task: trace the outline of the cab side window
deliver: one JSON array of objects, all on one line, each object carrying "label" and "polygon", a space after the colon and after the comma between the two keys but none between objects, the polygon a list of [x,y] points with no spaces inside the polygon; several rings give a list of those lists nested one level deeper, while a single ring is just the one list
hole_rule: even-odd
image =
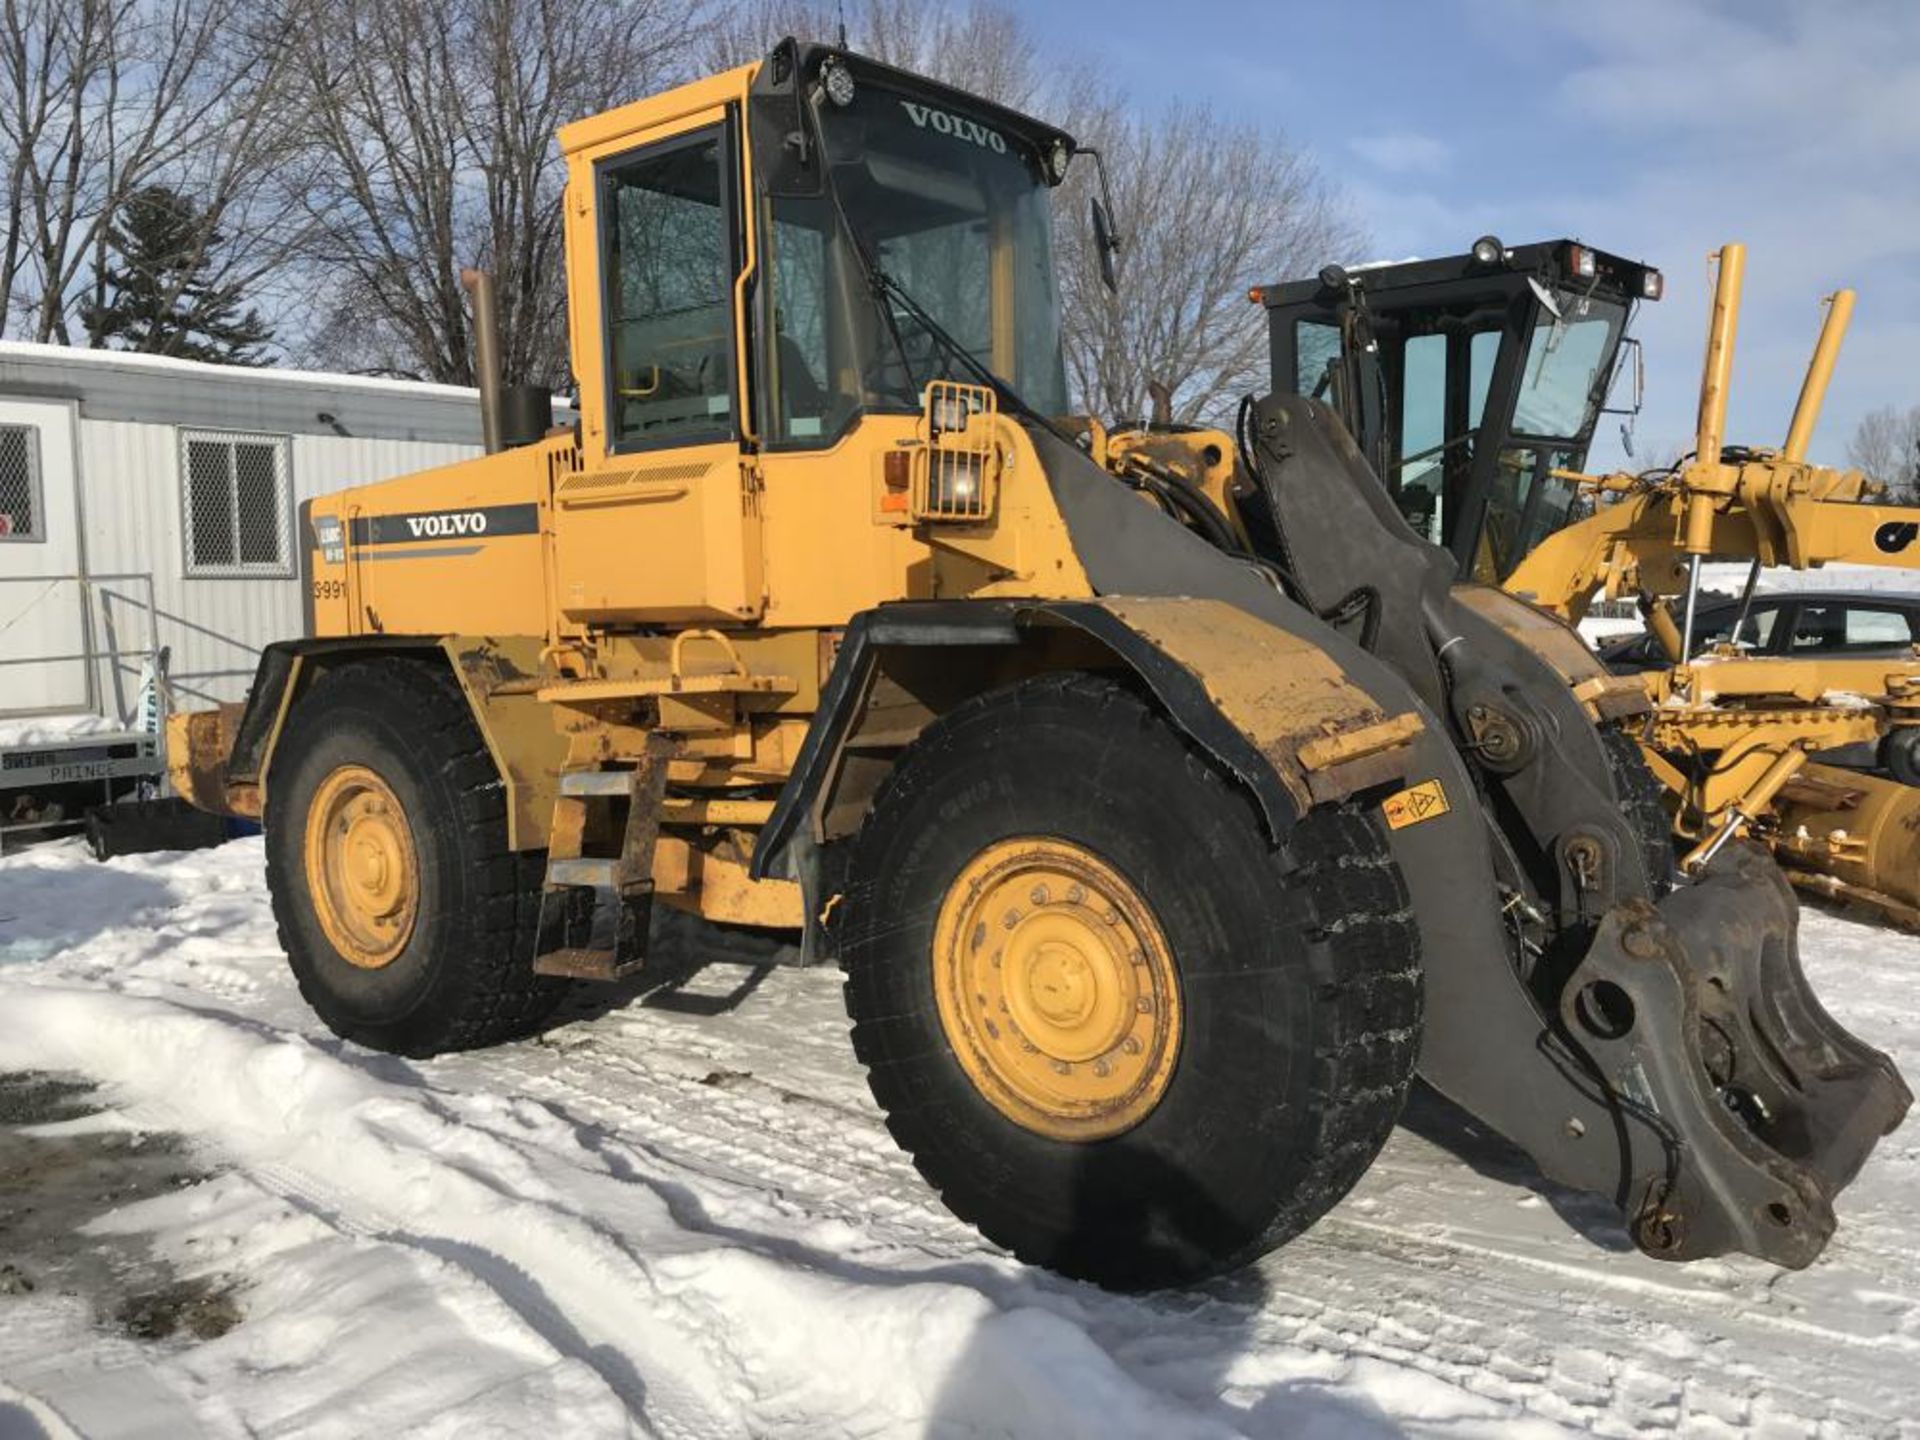
[{"label": "cab side window", "polygon": [[732,294],[738,267],[735,252],[730,149],[724,127],[714,126],[612,161],[601,171],[601,211],[610,444],[615,451],[729,438],[734,434],[734,338]]}]

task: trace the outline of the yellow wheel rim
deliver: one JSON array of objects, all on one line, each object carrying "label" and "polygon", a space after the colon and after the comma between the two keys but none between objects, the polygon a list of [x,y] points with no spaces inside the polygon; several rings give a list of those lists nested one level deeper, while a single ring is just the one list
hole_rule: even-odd
[{"label": "yellow wheel rim", "polygon": [[379,969],[391,963],[407,945],[416,919],[419,885],[417,864],[408,818],[391,788],[379,775],[362,765],[343,765],[326,776],[316,791],[307,816],[304,853],[308,890],[322,929],[340,955],[358,968]]},{"label": "yellow wheel rim", "polygon": [[935,996],[946,1037],[972,1083],[1002,1114],[1031,1131],[1060,1140],[1091,1141],[1119,1134],[1141,1122],[1162,1099],[1173,1073],[1181,1032],[1181,1000],[1172,953],[1150,908],[1128,880],[1090,851],[1061,839],[1026,837],[999,842],[978,854],[959,874],[942,903],[933,940]]}]

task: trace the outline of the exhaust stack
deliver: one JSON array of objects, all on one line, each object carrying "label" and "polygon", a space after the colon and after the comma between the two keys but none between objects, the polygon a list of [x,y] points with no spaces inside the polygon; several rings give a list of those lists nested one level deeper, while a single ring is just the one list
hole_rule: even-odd
[{"label": "exhaust stack", "polygon": [[488,272],[468,266],[460,271],[460,282],[472,299],[476,379],[480,400],[484,448],[487,454],[496,454],[504,448],[501,402],[502,385],[500,368],[498,319],[492,277]]}]

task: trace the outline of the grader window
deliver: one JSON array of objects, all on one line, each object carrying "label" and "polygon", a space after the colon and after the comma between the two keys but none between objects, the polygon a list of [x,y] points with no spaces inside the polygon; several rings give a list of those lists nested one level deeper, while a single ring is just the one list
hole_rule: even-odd
[{"label": "grader window", "polygon": [[1625,306],[1609,301],[1560,291],[1555,297],[1561,315],[1541,314],[1527,353],[1512,427],[1515,434],[1548,438],[1573,438],[1585,435],[1603,397],[1604,367],[1615,352],[1615,343],[1625,320]]},{"label": "grader window", "polygon": [[1300,320],[1296,329],[1296,393],[1334,404],[1339,402],[1332,392],[1342,348],[1341,332],[1337,325],[1326,321]]},{"label": "grader window", "polygon": [[619,160],[601,173],[610,435],[615,450],[729,437],[734,433],[732,284],[736,269],[724,129],[716,126]]}]

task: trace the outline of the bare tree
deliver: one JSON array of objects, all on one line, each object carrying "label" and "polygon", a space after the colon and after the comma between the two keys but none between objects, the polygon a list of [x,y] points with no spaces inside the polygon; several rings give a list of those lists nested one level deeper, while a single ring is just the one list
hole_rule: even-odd
[{"label": "bare tree", "polygon": [[1862,416],[1847,447],[1847,463],[1887,486],[1893,499],[1920,502],[1920,404],[1903,410],[1893,406],[1878,408]]},{"label": "bare tree", "polygon": [[1155,117],[1128,115],[1109,107],[1089,107],[1078,121],[1080,139],[1104,149],[1113,188],[1113,221],[1122,243],[1119,288],[1110,294],[1103,286],[1087,207],[1097,176],[1089,161],[1077,164],[1056,208],[1069,383],[1083,405],[1114,420],[1147,417],[1155,388],[1165,387],[1174,421],[1224,420],[1242,394],[1268,388],[1266,311],[1249,302],[1249,288],[1315,272],[1329,261],[1353,258],[1364,238],[1309,154],[1274,132],[1231,122],[1204,107],[1178,107]]},{"label": "bare tree", "polygon": [[469,326],[457,270],[475,262],[494,271],[500,306],[503,365],[511,377],[560,384],[568,373],[561,198],[566,173],[552,135],[561,126],[671,83],[695,33],[693,0],[614,0],[582,7],[551,0],[318,0],[301,17],[293,38],[312,142],[285,178],[310,222],[302,262],[325,300],[321,321],[307,347],[315,359],[452,383],[472,383]]},{"label": "bare tree", "polygon": [[939,6],[922,0],[862,0],[844,6],[831,0],[746,0],[715,21],[707,48],[710,61],[717,69],[745,64],[763,57],[785,36],[831,43],[837,40],[844,15],[848,48],[873,59],[948,83],[1019,110],[1034,107],[1046,91],[1045,73],[1032,37],[1014,10],[988,0]]},{"label": "bare tree", "polygon": [[[111,220],[129,195],[160,182],[194,195],[211,236],[257,187],[281,110],[276,100],[280,46],[273,27],[258,24],[245,0],[5,0],[0,5],[0,163],[4,164],[7,211],[0,224],[0,332],[70,344],[81,312],[99,305]],[[244,269],[252,260],[245,245],[230,253],[226,264]]]}]

